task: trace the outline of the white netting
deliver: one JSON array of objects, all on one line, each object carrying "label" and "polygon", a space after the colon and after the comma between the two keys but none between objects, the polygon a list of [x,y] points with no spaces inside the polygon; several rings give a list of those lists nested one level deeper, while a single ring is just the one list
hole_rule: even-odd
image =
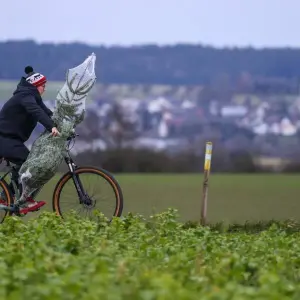
[{"label": "white netting", "polygon": [[93,86],[96,80],[95,69],[96,56],[93,52],[83,63],[75,67],[68,70],[65,84],[59,92],[57,96],[57,101],[67,104],[73,105],[77,105],[77,113],[80,114],[85,108],[85,103],[88,93]]}]

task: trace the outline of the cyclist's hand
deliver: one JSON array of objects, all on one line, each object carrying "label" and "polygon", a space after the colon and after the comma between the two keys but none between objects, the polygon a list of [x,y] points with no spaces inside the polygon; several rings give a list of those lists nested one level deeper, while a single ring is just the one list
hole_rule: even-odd
[{"label": "cyclist's hand", "polygon": [[51,136],[52,134],[52,136],[56,136],[60,135],[60,134],[56,127],[53,127],[52,130]]}]

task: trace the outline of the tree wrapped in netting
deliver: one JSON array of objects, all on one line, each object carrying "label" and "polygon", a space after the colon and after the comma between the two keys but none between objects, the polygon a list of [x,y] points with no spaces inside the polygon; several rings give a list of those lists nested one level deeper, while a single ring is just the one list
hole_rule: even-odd
[{"label": "tree wrapped in netting", "polygon": [[56,99],[56,103],[52,118],[53,119],[60,134],[59,136],[54,137],[46,130],[39,136],[33,144],[29,156],[22,166],[19,172],[21,185],[22,183],[22,193],[20,198],[17,202],[20,206],[26,201],[27,197],[31,196],[39,190],[54,176],[63,160],[65,155],[67,140],[70,135],[74,132],[76,126],[84,120],[86,108],[85,107],[87,97],[96,81],[95,67],[96,55],[93,53],[85,59],[84,62],[77,66],[68,70],[66,74],[66,80],[63,86],[58,93]]}]

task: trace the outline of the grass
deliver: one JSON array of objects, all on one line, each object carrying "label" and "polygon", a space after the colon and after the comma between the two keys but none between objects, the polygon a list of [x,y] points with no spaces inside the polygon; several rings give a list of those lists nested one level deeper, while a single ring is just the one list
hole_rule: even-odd
[{"label": "grass", "polygon": [[[238,222],[242,223],[248,220],[253,222],[274,219],[278,220],[293,219],[300,220],[300,175],[244,175],[240,174],[230,175],[211,174],[209,183],[208,216],[209,222]],[[124,196],[124,215],[128,212],[141,213],[147,217],[153,213],[158,213],[165,210],[170,207],[178,209],[181,221],[199,221],[202,190],[202,175],[186,174],[148,175],[136,174],[116,174],[115,177],[119,182],[123,190]],[[57,175],[46,185],[39,195],[38,199],[44,199],[48,202],[46,210],[52,210],[51,203],[54,186],[60,175]]]},{"label": "grass", "polygon": [[[202,88],[201,86],[188,87],[183,85],[184,86],[161,85],[153,84],[149,85],[131,84],[104,84],[97,80],[96,84],[89,94],[89,99],[94,99],[100,97],[98,96],[108,99],[131,98],[140,99],[151,97],[159,97],[171,94],[176,98],[177,97],[181,98],[184,97],[192,100],[196,100],[196,96]],[[7,100],[15,89],[18,82],[18,80],[0,80],[0,101],[3,101]],[[53,81],[48,81],[45,94],[43,96],[43,100],[51,100],[55,99],[58,91],[62,86],[65,82]]]},{"label": "grass", "polygon": [[[16,81],[0,81],[0,101],[5,101],[9,99],[16,88],[17,84],[18,84],[18,80],[14,80]],[[57,93],[62,86],[64,82],[49,82],[45,93],[43,97],[45,101],[46,100],[54,100],[56,97]]]}]

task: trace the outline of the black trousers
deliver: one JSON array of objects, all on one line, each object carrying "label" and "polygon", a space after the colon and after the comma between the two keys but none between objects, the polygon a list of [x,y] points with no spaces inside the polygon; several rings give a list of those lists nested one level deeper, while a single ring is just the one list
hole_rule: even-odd
[{"label": "black trousers", "polygon": [[[19,187],[21,193],[21,185],[18,184],[18,181],[19,177],[18,173],[22,165],[26,160],[29,154],[29,152],[28,148],[24,145],[22,141],[8,137],[5,137],[0,134],[0,157],[3,157],[12,163],[16,165],[13,170],[12,173],[12,178]],[[9,186],[13,193],[14,194],[15,192],[12,183],[10,183]]]}]

